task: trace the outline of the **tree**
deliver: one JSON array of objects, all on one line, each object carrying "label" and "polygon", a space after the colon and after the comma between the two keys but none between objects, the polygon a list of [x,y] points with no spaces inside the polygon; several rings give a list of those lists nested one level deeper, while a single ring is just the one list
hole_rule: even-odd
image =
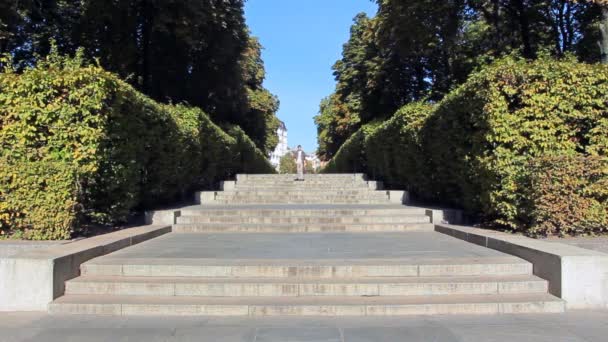
[{"label": "tree", "polygon": [[279,162],[279,173],[282,174],[295,174],[297,171],[297,166],[294,158],[292,154],[288,153],[282,157],[281,158]]},{"label": "tree", "polygon": [[[598,26],[599,26],[600,36],[598,41],[598,45],[600,50],[600,59],[603,64],[608,64],[608,0],[585,0],[599,7],[601,14],[601,19]],[[572,1],[575,2],[579,2],[576,0]]]},{"label": "tree", "polygon": [[506,55],[516,54],[531,60],[546,54],[557,56],[572,54],[587,62],[608,61],[608,0],[447,0],[443,1],[423,0],[377,0],[378,12],[372,19],[361,13],[355,17],[349,40],[344,45],[341,59],[334,65],[336,91],[321,102],[319,114],[315,118],[318,129],[319,156],[324,160],[331,158],[350,135],[363,125],[391,117],[397,109],[408,103],[421,100],[437,102],[450,91],[466,81],[472,72]]},{"label": "tree", "polygon": [[260,149],[267,154],[273,151],[278,142],[278,137],[276,133],[280,123],[279,119],[276,116],[279,106],[279,99],[262,86],[265,78],[265,71],[263,62],[261,56],[262,47],[258,39],[250,36],[247,48],[244,52],[240,63],[242,71],[242,76],[247,95],[247,104],[246,117],[242,119],[244,129]]},{"label": "tree", "polygon": [[316,171],[313,166],[313,163],[311,161],[307,160],[305,163],[304,172],[306,174],[314,174]]},{"label": "tree", "polygon": [[250,37],[244,18],[244,0],[170,0],[96,0],[82,1],[60,0],[36,1],[32,0],[10,1],[2,0],[0,4],[0,53],[8,53],[14,57],[17,67],[22,68],[33,64],[38,57],[47,55],[50,47],[49,42],[55,40],[61,54],[74,54],[78,47],[83,47],[88,59],[97,59],[103,68],[116,73],[155,100],[167,103],[184,103],[200,107],[210,114],[217,124],[240,125],[261,149],[269,152],[276,144],[273,134],[279,124],[275,116],[279,101],[263,87],[264,69],[260,53],[261,47],[257,39]]}]

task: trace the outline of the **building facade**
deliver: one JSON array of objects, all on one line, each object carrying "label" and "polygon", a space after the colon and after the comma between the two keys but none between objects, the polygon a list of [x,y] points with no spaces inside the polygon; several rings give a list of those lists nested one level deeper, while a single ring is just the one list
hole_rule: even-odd
[{"label": "building facade", "polygon": [[278,170],[280,160],[283,156],[289,152],[288,141],[288,132],[285,123],[281,121],[278,130],[277,128],[278,143],[275,149],[270,156],[270,161],[273,166]]}]

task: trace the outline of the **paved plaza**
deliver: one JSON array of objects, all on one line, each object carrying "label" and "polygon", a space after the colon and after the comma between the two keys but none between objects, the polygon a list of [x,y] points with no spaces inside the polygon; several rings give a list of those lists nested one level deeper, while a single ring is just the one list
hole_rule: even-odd
[{"label": "paved plaza", "polygon": [[416,316],[385,318],[261,318],[257,319],[243,318],[140,317],[84,316],[52,316],[42,313],[0,313],[0,342],[110,342],[133,341],[153,342],[158,341],[263,342],[405,342],[413,341],[430,342],[472,341],[513,342],[543,341],[552,342],[605,342],[608,335],[608,311],[571,311],[564,314],[473,316]]}]

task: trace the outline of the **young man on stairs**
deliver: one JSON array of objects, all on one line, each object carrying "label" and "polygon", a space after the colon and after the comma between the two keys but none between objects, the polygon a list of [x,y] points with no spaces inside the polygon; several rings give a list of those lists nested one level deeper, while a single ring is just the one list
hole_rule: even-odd
[{"label": "young man on stairs", "polygon": [[297,170],[297,176],[296,181],[304,181],[304,167],[306,160],[306,156],[304,152],[302,149],[301,145],[298,145],[294,157],[296,162]]}]

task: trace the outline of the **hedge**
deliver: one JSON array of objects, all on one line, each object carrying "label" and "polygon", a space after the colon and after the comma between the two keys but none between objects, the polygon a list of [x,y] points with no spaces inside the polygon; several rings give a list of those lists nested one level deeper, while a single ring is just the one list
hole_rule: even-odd
[{"label": "hedge", "polygon": [[0,76],[0,231],[30,239],[67,239],[82,224],[114,224],[126,221],[132,211],[165,204],[182,199],[196,189],[210,188],[219,180],[237,172],[273,172],[273,168],[249,138],[238,128],[230,129],[230,135],[215,125],[202,110],[181,105],[159,104],[143,95],[114,75],[96,66],[83,64],[80,52],[75,58],[65,58],[53,53],[36,66],[18,73],[8,68]]},{"label": "hedge", "polygon": [[[364,171],[392,186],[409,188],[417,198],[443,205],[463,208],[486,223],[506,229],[524,231],[532,235],[602,232],[601,224],[589,225],[580,220],[566,224],[556,224],[550,228],[539,223],[542,218],[547,219],[549,212],[538,199],[540,183],[532,180],[539,175],[530,172],[532,165],[541,165],[544,173],[559,170],[562,158],[591,167],[601,167],[601,162],[581,162],[580,158],[605,158],[608,146],[608,67],[597,64],[584,64],[568,58],[558,60],[545,57],[530,61],[509,57],[500,60],[471,76],[468,81],[434,105],[419,103],[409,104],[374,131],[366,133],[363,141],[350,141],[342,147],[326,171],[346,172],[355,170],[341,161],[353,158],[353,153],[363,157]],[[576,193],[594,203],[595,210],[607,210],[607,198],[558,183],[554,185],[566,194]],[[603,169],[594,169],[584,173],[577,173],[575,167],[559,171],[585,184],[599,183]],[[553,158],[541,162],[542,158]]]}]

